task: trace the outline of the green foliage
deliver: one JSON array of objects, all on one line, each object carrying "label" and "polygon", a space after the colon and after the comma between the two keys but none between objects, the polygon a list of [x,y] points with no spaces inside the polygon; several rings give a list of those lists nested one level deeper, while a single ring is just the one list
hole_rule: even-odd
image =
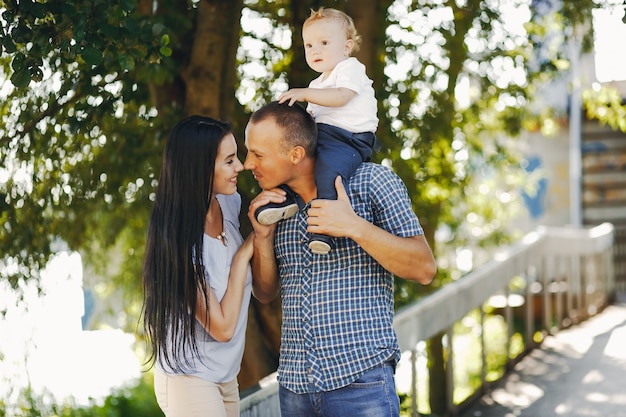
[{"label": "green foliage", "polygon": [[[3,121],[0,131],[0,165],[8,179],[1,187],[2,203],[0,240],[4,255],[2,273],[15,287],[20,276],[36,278],[55,250],[52,244],[60,239],[74,250],[80,250],[88,263],[102,267],[111,261],[101,255],[115,245],[121,245],[126,253],[141,254],[140,233],[130,234],[140,218],[146,218],[160,156],[159,148],[164,136],[162,123],[167,123],[170,110],[158,113],[151,101],[147,82],[161,83],[168,78],[169,66],[162,63],[162,58],[171,54],[170,36],[160,17],[149,17],[138,12],[134,1],[125,0],[120,2],[98,1],[3,2],[3,28],[0,39],[3,49],[0,58],[5,76],[10,74],[15,88],[5,89],[8,97],[0,103],[0,116]],[[136,281],[124,280],[126,286]],[[118,241],[126,236],[131,240]]]},{"label": "green foliage", "polygon": [[589,118],[596,119],[602,123],[608,125],[615,130],[620,130],[626,133],[626,107],[621,96],[620,92],[613,88],[597,85],[582,92],[583,104]]},{"label": "green foliage", "polygon": [[[44,63],[51,63],[54,67],[69,63],[85,64],[87,67],[103,65],[98,71],[109,73],[129,71],[133,69],[135,60],[160,60],[162,55],[158,50],[167,46],[162,37],[163,25],[155,26],[144,16],[136,12],[134,1],[105,1],[99,0],[80,2],[50,1],[45,3],[28,0],[14,1],[5,1],[2,16],[4,21],[1,44],[6,52],[14,55],[12,66],[14,72],[11,78],[12,83],[19,88],[28,86],[31,81],[40,82],[46,69]],[[56,59],[52,61],[47,60],[53,53]]]},{"label": "green foliage", "polygon": [[88,406],[80,406],[69,400],[62,404],[57,404],[50,398],[42,394],[36,394],[27,389],[21,394],[17,405],[12,405],[10,409],[0,400],[0,417],[7,415],[14,417],[162,417],[163,413],[158,406],[154,394],[152,382],[152,374],[145,374],[134,386],[117,390],[107,397],[99,404],[94,402]]}]

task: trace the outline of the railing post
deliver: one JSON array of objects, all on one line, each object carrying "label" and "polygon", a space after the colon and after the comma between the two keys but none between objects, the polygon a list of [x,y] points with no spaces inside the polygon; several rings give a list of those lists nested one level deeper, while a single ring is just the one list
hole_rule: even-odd
[{"label": "railing post", "polygon": [[486,336],[484,331],[485,325],[485,313],[482,305],[480,308],[480,324],[481,328],[480,333],[481,355],[481,386],[485,387],[486,379],[487,368],[486,353]]},{"label": "railing post", "polygon": [[411,349],[411,389],[410,393],[411,397],[411,417],[419,417],[418,408],[418,399],[417,376],[417,349]]},{"label": "railing post", "polygon": [[564,276],[566,276],[566,271],[564,267],[564,256],[558,256],[556,260],[555,275],[554,286],[555,308],[555,315],[556,319],[555,322],[557,331],[563,327],[563,321],[564,317],[563,310],[563,292]]},{"label": "railing post", "polygon": [[454,403],[454,368],[453,364],[454,360],[453,335],[453,325],[447,329],[446,336],[448,343],[448,353],[446,361],[446,385],[447,391],[446,395],[447,399],[447,415],[453,416],[457,416],[457,408]]},{"label": "railing post", "polygon": [[608,302],[615,300],[616,296],[615,273],[614,266],[615,268],[614,257],[614,246],[610,246],[605,252],[605,260],[607,279],[607,290]]},{"label": "railing post", "polygon": [[507,330],[507,336],[505,345],[506,355],[506,368],[509,369],[510,367],[510,360],[511,344],[511,340],[513,333],[513,324],[512,309],[510,303],[510,285],[507,285],[504,291],[506,299],[505,310],[505,318]]},{"label": "railing post", "polygon": [[525,331],[524,350],[527,350],[529,346],[533,344],[534,321],[533,308],[533,303],[534,303],[531,279],[532,275],[531,270],[529,265],[524,273],[523,277],[526,283],[524,290],[524,300],[525,298],[524,307],[525,318],[524,323]]},{"label": "railing post", "polygon": [[[569,282],[567,296],[567,317],[569,317],[571,323],[574,324],[578,323],[578,315],[577,308],[579,304],[578,299],[578,295],[580,292],[578,281],[579,281],[579,275],[578,270],[576,267],[576,263],[574,260],[574,256],[568,256],[569,264]],[[576,302],[573,301],[576,299]]]}]

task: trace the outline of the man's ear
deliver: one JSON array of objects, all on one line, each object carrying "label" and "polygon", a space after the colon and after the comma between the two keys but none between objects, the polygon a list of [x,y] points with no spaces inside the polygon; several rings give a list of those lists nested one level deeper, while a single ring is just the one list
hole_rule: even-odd
[{"label": "man's ear", "polygon": [[291,161],[293,164],[297,164],[305,158],[306,154],[306,153],[305,149],[301,146],[296,146],[292,149],[291,154]]}]

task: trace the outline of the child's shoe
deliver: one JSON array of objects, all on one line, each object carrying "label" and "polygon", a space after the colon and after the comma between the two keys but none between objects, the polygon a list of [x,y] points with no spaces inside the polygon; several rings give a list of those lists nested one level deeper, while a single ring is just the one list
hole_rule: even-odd
[{"label": "child's shoe", "polygon": [[276,223],[281,220],[291,217],[297,213],[299,209],[294,197],[289,193],[288,193],[284,202],[280,203],[275,203],[271,202],[264,206],[258,208],[255,213],[255,216],[258,222],[263,225],[270,225]]},{"label": "child's shoe", "polygon": [[334,243],[332,237],[326,235],[316,234],[312,234],[309,240],[308,245],[312,252],[316,254],[327,255],[334,247]]}]

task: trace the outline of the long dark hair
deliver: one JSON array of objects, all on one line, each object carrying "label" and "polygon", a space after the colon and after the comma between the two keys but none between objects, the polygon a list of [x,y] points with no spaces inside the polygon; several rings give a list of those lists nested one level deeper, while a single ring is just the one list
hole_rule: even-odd
[{"label": "long dark hair", "polygon": [[154,203],[149,220],[142,275],[144,295],[143,310],[144,330],[151,348],[147,363],[152,365],[156,359],[179,372],[184,372],[190,363],[189,358],[177,356],[176,352],[197,352],[195,319],[197,292],[199,288],[204,292],[204,265],[202,259],[202,247],[205,218],[209,208],[212,191],[215,162],[219,144],[226,135],[231,132],[228,124],[206,117],[195,115],[180,121],[172,130],[163,151],[162,164]]}]

